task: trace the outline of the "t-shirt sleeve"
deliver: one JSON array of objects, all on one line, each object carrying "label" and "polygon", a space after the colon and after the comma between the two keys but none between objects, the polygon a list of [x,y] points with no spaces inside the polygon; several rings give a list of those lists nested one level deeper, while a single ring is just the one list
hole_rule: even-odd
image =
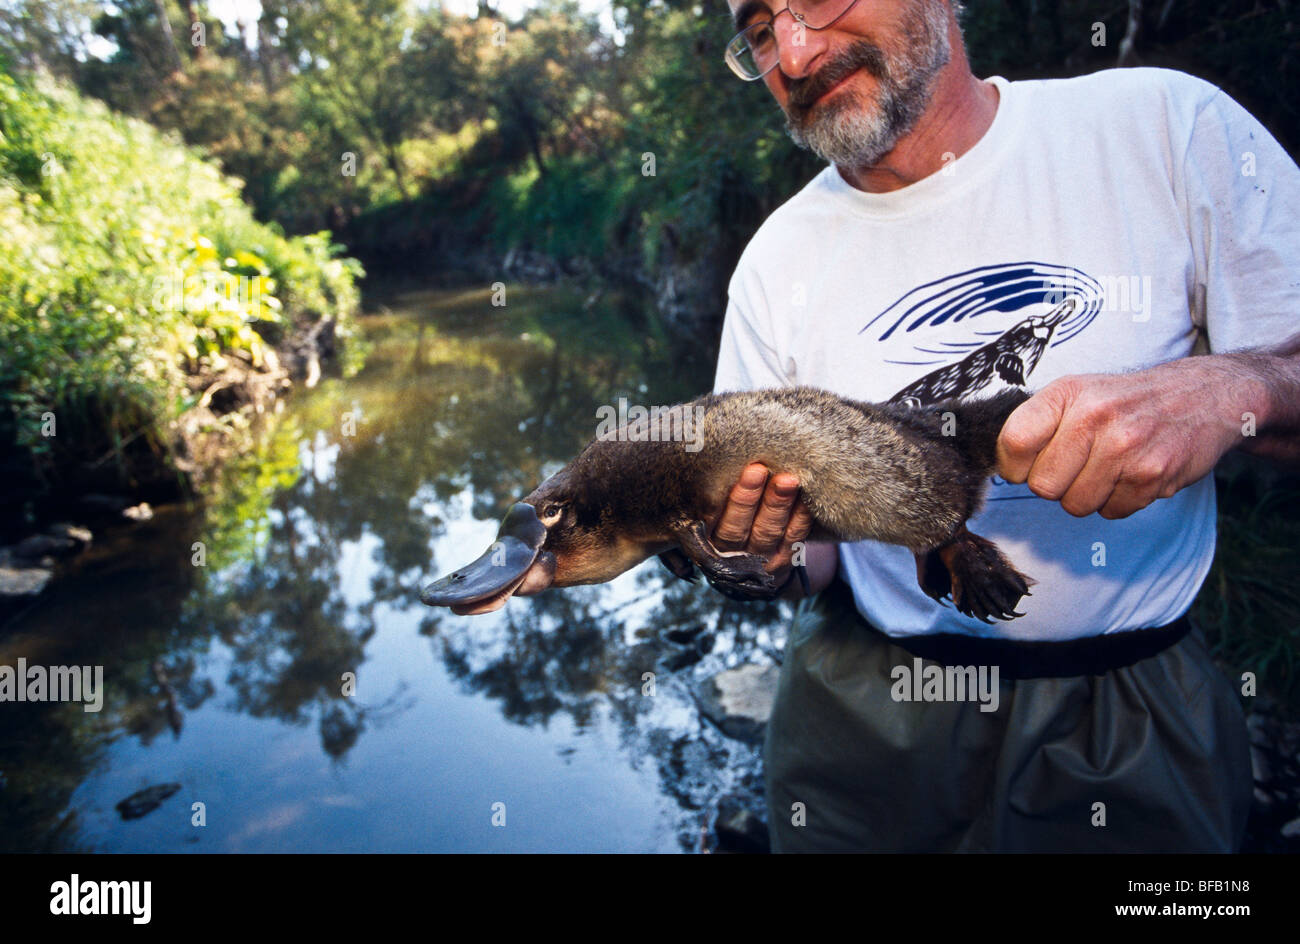
[{"label": "t-shirt sleeve", "polygon": [[755,275],[746,268],[746,260],[743,256],[729,287],[729,300],[721,337],[714,387],[714,393],[791,386],[776,348],[770,318],[761,288]]},{"label": "t-shirt sleeve", "polygon": [[1191,238],[1196,270],[1194,322],[1206,333],[1211,353],[1273,345],[1300,331],[1300,170],[1269,132],[1225,92],[1215,91],[1198,109],[1184,164]]}]

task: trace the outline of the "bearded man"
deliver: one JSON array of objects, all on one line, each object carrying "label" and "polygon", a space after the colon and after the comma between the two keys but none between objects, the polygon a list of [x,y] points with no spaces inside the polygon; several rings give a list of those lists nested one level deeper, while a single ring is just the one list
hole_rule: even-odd
[{"label": "bearded man", "polygon": [[[924,595],[908,550],[869,542],[837,546],[804,543],[811,523],[793,478],[750,466],[712,532],[718,548],[764,554],[789,597],[799,596],[794,558],[829,606],[818,628],[791,633],[766,744],[769,819],[775,851],[1236,851],[1242,842],[1252,794],[1247,737],[1237,690],[1216,668],[1186,614],[1211,564],[1215,544],[1214,464],[1232,448],[1295,463],[1300,457],[1300,173],[1266,129],[1218,88],[1179,72],[1151,69],[1112,70],[1069,80],[1016,82],[972,75],[959,26],[960,3],[915,0],[729,0],[737,31],[725,57],[740,78],[764,82],[785,114],[790,135],[830,165],[768,219],[751,240],[732,278],[714,389],[720,391],[808,384],[859,400],[928,404],[1020,386],[1035,394],[1010,417],[998,442],[999,468],[984,510],[969,523],[1037,581],[1016,620],[988,626]],[[942,684],[977,666],[995,679],[979,698]]]}]

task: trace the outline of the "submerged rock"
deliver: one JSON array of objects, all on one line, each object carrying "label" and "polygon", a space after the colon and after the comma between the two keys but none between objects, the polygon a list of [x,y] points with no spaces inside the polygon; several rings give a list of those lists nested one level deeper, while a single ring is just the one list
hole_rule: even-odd
[{"label": "submerged rock", "polygon": [[165,783],[151,786],[136,792],[118,803],[116,807],[124,820],[130,820],[142,817],[146,815],[159,807],[163,801],[181,789],[181,785],[177,783]]},{"label": "submerged rock", "polygon": [[122,513],[123,517],[139,522],[146,521],[152,519],[154,514],[152,508],[148,502],[144,502],[126,509]]},{"label": "submerged rock", "polygon": [[69,553],[77,548],[77,542],[69,537],[63,537],[47,534],[28,536],[12,548],[15,557],[26,560],[37,561],[48,556],[61,556]]},{"label": "submerged rock", "polygon": [[53,575],[52,569],[39,566],[19,567],[0,565],[0,597],[19,598],[34,596],[42,592]]},{"label": "submerged rock", "polygon": [[131,505],[130,499],[119,495],[110,495],[95,493],[82,494],[78,499],[78,503],[85,508],[99,513],[114,514],[119,513]]},{"label": "submerged rock", "polygon": [[738,797],[729,794],[719,800],[714,830],[718,843],[718,852],[765,854],[770,852],[770,840],[766,823]]},{"label": "submerged rock", "polygon": [[66,522],[54,523],[46,530],[47,534],[57,538],[71,540],[81,549],[88,548],[93,541],[93,533],[87,528]]},{"label": "submerged rock", "polygon": [[747,664],[720,673],[702,682],[696,692],[701,712],[729,736],[742,740],[753,741],[759,740],[773,707],[779,675],[779,667]]}]

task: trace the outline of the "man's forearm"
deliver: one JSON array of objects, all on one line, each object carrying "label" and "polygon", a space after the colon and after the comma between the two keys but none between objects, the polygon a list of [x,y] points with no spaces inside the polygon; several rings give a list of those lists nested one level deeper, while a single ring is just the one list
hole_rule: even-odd
[{"label": "man's forearm", "polygon": [[1290,461],[1300,461],[1300,418],[1296,414],[1300,393],[1300,338],[1293,338],[1275,348],[1182,358],[1131,373],[1071,375],[1053,380],[1011,413],[998,438],[998,472],[1008,483],[1026,483],[1038,497],[1059,502],[1067,512],[1079,518],[1095,512],[1108,519],[1123,518],[1204,478],[1230,449],[1241,449]]},{"label": "man's forearm", "polygon": [[1251,385],[1255,408],[1242,416],[1229,418],[1231,422],[1240,422],[1245,436],[1239,448],[1245,452],[1278,461],[1300,464],[1300,333],[1275,347],[1253,351],[1245,351],[1209,356],[1224,363],[1232,373]]}]

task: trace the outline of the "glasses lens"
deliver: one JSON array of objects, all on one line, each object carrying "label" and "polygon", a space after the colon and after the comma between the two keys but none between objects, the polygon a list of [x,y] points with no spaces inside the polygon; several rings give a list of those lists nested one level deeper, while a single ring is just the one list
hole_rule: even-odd
[{"label": "glasses lens", "polygon": [[760,78],[774,67],[777,61],[777,48],[774,34],[767,24],[755,24],[735,36],[728,45],[725,58],[728,65],[740,78],[750,81]]},{"label": "glasses lens", "polygon": [[823,29],[835,22],[857,0],[790,0],[789,5],[790,11],[811,29]]}]

